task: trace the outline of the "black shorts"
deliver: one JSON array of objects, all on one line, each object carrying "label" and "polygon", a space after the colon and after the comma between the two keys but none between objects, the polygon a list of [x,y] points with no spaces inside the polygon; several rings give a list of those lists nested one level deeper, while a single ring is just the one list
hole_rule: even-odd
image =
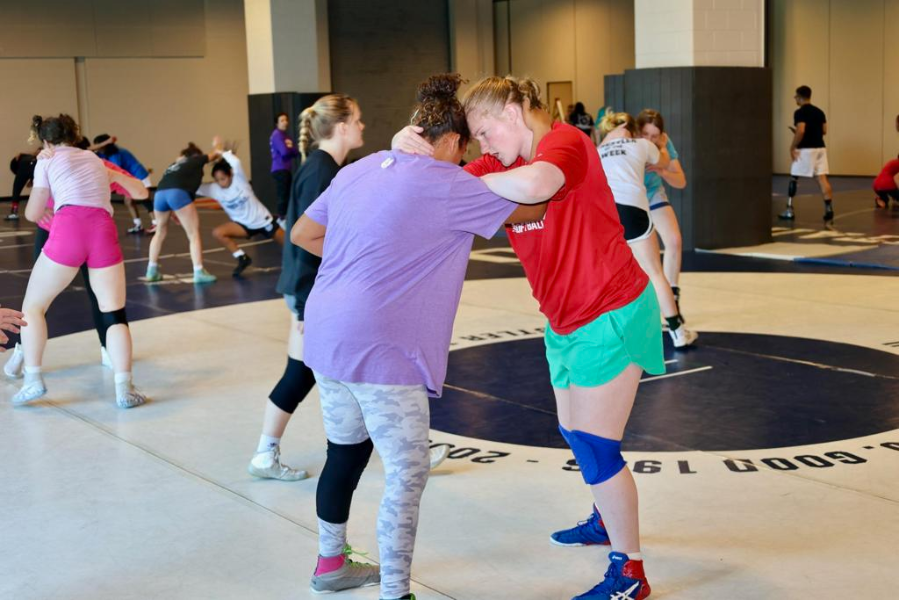
[{"label": "black shorts", "polygon": [[620,221],[624,228],[624,236],[626,241],[630,243],[646,239],[653,233],[653,225],[648,212],[640,208],[628,205],[616,204],[617,209]]},{"label": "black shorts", "polygon": [[276,233],[280,228],[275,221],[271,221],[263,228],[252,229],[241,223],[237,223],[245,230],[249,239],[259,235],[267,239],[270,239],[274,237]]}]

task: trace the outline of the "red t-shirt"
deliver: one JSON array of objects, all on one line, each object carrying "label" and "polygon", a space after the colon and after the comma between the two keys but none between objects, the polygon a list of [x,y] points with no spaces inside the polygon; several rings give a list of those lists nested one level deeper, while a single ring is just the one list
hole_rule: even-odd
[{"label": "red t-shirt", "polygon": [[888,161],[874,181],[873,188],[876,191],[888,191],[897,189],[897,186],[894,180],[894,176],[898,174],[898,160],[896,157],[894,160]]},{"label": "red t-shirt", "polygon": [[[522,263],[535,296],[554,333],[568,334],[594,320],[600,315],[626,305],[636,299],[647,286],[648,278],[636,261],[624,238],[624,232],[597,152],[589,138],[569,124],[554,123],[552,129],[538,144],[534,161],[546,161],[558,167],[565,175],[565,185],[553,196],[543,221],[507,226],[507,233],[512,247]],[[486,155],[466,165],[465,169],[476,176],[503,171],[528,164],[521,160],[507,168],[493,156]]]}]

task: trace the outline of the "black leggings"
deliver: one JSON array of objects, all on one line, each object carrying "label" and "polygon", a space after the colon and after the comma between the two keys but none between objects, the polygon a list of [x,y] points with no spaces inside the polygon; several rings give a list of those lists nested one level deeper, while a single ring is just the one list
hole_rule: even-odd
[{"label": "black leggings", "polygon": [[[108,327],[104,322],[96,296],[91,288],[87,266],[84,264],[80,268],[83,281],[91,306],[92,316],[97,333],[100,340],[101,346],[106,347],[106,335]],[[35,233],[34,256],[35,263],[40,255],[44,246],[48,239],[50,233],[42,228],[37,227]],[[9,334],[9,347],[11,347],[21,339],[19,334]]]},{"label": "black leggings", "polygon": [[272,176],[275,181],[277,197],[277,213],[278,217],[282,218],[286,216],[291,192],[292,175],[291,171],[287,170],[272,171]]}]

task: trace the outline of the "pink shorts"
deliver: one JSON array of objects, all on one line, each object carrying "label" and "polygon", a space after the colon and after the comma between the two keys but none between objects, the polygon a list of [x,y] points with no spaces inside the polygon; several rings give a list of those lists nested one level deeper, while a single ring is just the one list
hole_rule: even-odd
[{"label": "pink shorts", "polygon": [[72,267],[79,267],[86,263],[89,268],[104,268],[123,262],[123,256],[119,245],[115,222],[105,209],[73,205],[65,205],[55,213],[48,240],[43,248],[43,253],[50,259],[59,264]]}]

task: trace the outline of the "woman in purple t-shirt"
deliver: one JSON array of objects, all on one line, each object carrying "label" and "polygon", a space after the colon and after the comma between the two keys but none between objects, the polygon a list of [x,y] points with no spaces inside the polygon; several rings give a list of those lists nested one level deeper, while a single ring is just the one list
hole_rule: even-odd
[{"label": "woman in purple t-shirt", "polygon": [[[491,193],[483,182],[458,167],[470,136],[464,111],[455,95],[461,80],[457,74],[434,75],[420,86],[412,122],[435,147],[434,158],[387,151],[373,154],[341,170],[330,186],[303,215],[292,230],[292,241],[323,260],[306,306],[304,361],[316,373],[329,451],[318,485],[319,559],[311,584],[315,591],[333,591],[381,583],[382,599],[410,598],[409,584],[420,497],[429,473],[429,396],[440,396],[445,375],[451,334],[474,236],[491,237],[503,223],[541,219],[546,206],[518,206]],[[374,445],[383,460],[386,484],[378,520],[378,538],[381,568],[348,561],[344,554],[351,497]]]}]

